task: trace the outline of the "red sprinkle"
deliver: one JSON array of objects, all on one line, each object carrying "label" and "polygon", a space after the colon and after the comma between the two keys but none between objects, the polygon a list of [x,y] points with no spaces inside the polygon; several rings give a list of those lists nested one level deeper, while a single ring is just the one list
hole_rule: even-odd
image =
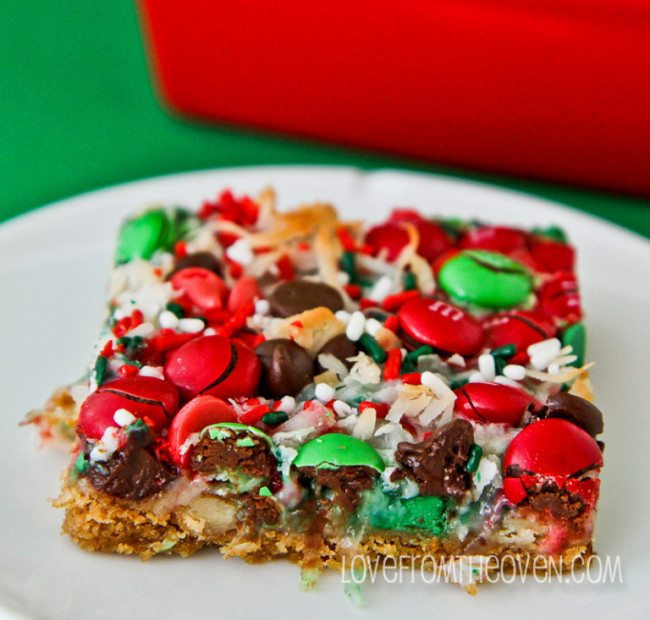
[{"label": "red sprinkle", "polygon": [[348,229],[342,227],[337,230],[337,235],[343,247],[344,251],[350,252],[354,252],[356,250],[357,246]]},{"label": "red sprinkle", "polygon": [[386,417],[390,408],[388,404],[384,403],[378,403],[370,401],[362,401],[358,406],[359,413],[361,413],[365,410],[369,408],[375,409],[378,419],[382,419]]},{"label": "red sprinkle", "polygon": [[389,315],[386,319],[383,325],[385,328],[395,332],[398,330],[399,324],[399,318],[395,315]]},{"label": "red sprinkle", "polygon": [[279,275],[282,280],[293,280],[295,276],[294,268],[292,262],[287,254],[283,254],[276,263],[279,271]]},{"label": "red sprinkle", "polygon": [[248,425],[257,423],[264,415],[270,411],[270,408],[265,404],[260,404],[239,415],[239,421],[244,424],[248,424]]},{"label": "red sprinkle", "polygon": [[387,352],[387,358],[384,371],[384,379],[387,381],[398,379],[402,360],[401,352],[399,348],[394,348]]},{"label": "red sprinkle", "polygon": [[110,341],[107,341],[102,350],[100,354],[104,357],[109,357],[114,353],[112,340],[108,340]]},{"label": "red sprinkle", "polygon": [[118,372],[120,376],[125,377],[132,376],[138,374],[139,370],[137,366],[129,364],[123,364],[118,368]]},{"label": "red sprinkle", "polygon": [[402,375],[402,382],[411,385],[421,385],[421,373],[413,372],[414,373],[409,373]]},{"label": "red sprinkle", "polygon": [[361,298],[359,302],[359,303],[361,309],[365,309],[378,306],[377,302],[371,299],[367,298]]},{"label": "red sprinkle", "polygon": [[174,253],[177,258],[182,258],[188,255],[187,246],[186,241],[177,241],[174,246]]},{"label": "red sprinkle", "polygon": [[134,309],[131,314],[131,321],[130,330],[136,327],[144,322],[144,316],[142,312],[138,309]]},{"label": "red sprinkle", "polygon": [[383,307],[386,311],[393,312],[397,311],[406,302],[421,296],[420,292],[416,290],[407,290],[386,297],[383,302]]},{"label": "red sprinkle", "polygon": [[354,284],[347,284],[343,286],[343,288],[348,296],[352,299],[360,299],[362,292],[361,286]]}]

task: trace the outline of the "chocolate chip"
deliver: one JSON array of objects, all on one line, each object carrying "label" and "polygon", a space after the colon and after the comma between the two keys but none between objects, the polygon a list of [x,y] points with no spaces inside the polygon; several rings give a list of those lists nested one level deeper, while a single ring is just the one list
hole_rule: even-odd
[{"label": "chocolate chip", "polygon": [[601,411],[594,405],[588,401],[580,397],[564,392],[560,392],[547,398],[545,409],[545,417],[550,418],[561,418],[571,422],[582,428],[594,437],[603,432],[604,425]]},{"label": "chocolate chip", "polygon": [[255,352],[259,357],[263,368],[262,373],[261,391],[265,395],[275,398],[281,398],[287,395],[296,395],[306,385],[312,381],[313,375],[313,360],[307,351],[295,342],[288,339],[272,339],[264,342],[256,347]]},{"label": "chocolate chip", "polygon": [[[356,356],[358,353],[357,345],[353,341],[349,340],[345,334],[341,334],[332,338],[324,344],[322,348],[318,351],[317,360],[319,355],[325,353],[333,355],[347,366],[349,370],[352,367],[353,363],[346,360],[348,358]],[[325,370],[318,362],[318,367],[321,372]]]},{"label": "chocolate chip", "polygon": [[168,280],[175,273],[183,269],[191,267],[199,267],[211,271],[220,276],[222,275],[222,269],[220,263],[214,255],[208,252],[195,252],[175,260],[174,269],[168,276]]},{"label": "chocolate chip", "polygon": [[395,456],[396,461],[404,467],[408,476],[417,482],[422,495],[449,496],[460,500],[471,484],[471,476],[466,470],[469,452],[473,442],[473,427],[467,420],[455,419],[439,429],[423,442],[415,444],[404,442],[398,444]]},{"label": "chocolate chip", "polygon": [[152,495],[162,489],[173,477],[171,472],[146,449],[152,445],[153,439],[151,432],[147,427],[141,430],[133,430],[127,434],[127,443],[122,449],[116,452],[106,464],[93,466],[88,472],[88,476],[94,487],[111,495],[123,498],[134,499],[141,499]]},{"label": "chocolate chip", "polygon": [[304,280],[293,280],[281,284],[276,287],[269,298],[272,313],[277,316],[288,317],[310,309],[323,306],[335,312],[344,308],[343,300],[339,292],[334,288],[326,284]]}]

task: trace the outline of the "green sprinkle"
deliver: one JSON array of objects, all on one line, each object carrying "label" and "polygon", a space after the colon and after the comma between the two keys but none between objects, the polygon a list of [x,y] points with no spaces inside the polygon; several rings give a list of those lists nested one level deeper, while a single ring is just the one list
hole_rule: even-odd
[{"label": "green sprinkle", "polygon": [[507,344],[490,350],[490,354],[494,357],[511,358],[516,352],[516,348],[514,344]]},{"label": "green sprinkle", "polygon": [[107,369],[107,358],[99,354],[95,363],[94,370],[95,379],[98,387],[102,385],[104,381]]},{"label": "green sprinkle", "polygon": [[184,318],[185,313],[181,305],[173,302],[168,302],[165,309],[171,312],[178,318]]},{"label": "green sprinkle", "polygon": [[80,452],[74,462],[70,473],[72,478],[76,479],[79,474],[84,474],[89,470],[90,464],[86,458],[84,453]]},{"label": "green sprinkle", "polygon": [[255,444],[251,437],[243,437],[245,438],[237,439],[236,444],[237,447],[253,447]]},{"label": "green sprinkle", "polygon": [[349,277],[349,283],[353,284],[357,283],[356,255],[354,252],[353,252],[347,251],[343,253],[341,260],[341,264],[342,268]]},{"label": "green sprinkle", "polygon": [[263,497],[272,497],[273,495],[269,488],[266,486],[262,486],[259,490],[258,494]]},{"label": "green sprinkle", "polygon": [[134,422],[127,426],[126,431],[127,433],[138,432],[144,430],[148,428],[146,424],[142,419],[138,418]]},{"label": "green sprinkle", "polygon": [[454,390],[459,388],[462,387],[468,383],[468,379],[466,378],[459,378],[461,379],[456,379],[452,381],[451,380],[450,387],[453,391]]},{"label": "green sprinkle", "polygon": [[288,419],[288,414],[283,411],[274,411],[266,414],[262,417],[262,422],[269,426],[276,426],[281,424]]},{"label": "green sprinkle", "polygon": [[448,218],[442,220],[438,223],[443,229],[446,233],[453,237],[457,237],[459,235],[467,228],[467,223],[463,220],[459,218]]},{"label": "green sprinkle", "polygon": [[425,345],[410,352],[406,355],[406,359],[410,362],[415,362],[420,357],[424,355],[428,355],[433,354],[433,349],[430,345]]},{"label": "green sprinkle", "polygon": [[561,339],[562,345],[565,346],[570,345],[572,348],[572,354],[576,355],[577,359],[569,365],[571,366],[580,367],[584,364],[585,359],[586,339],[586,332],[584,324],[580,323],[576,323],[566,328],[562,334]]},{"label": "green sprinkle", "polygon": [[561,243],[567,243],[568,241],[567,236],[565,232],[561,227],[557,226],[551,226],[544,228],[536,227],[532,229],[533,234],[544,237],[546,237],[552,240],[557,241]]},{"label": "green sprinkle", "polygon": [[468,460],[466,466],[466,470],[470,473],[474,473],[478,469],[480,461],[482,457],[482,448],[477,444],[473,444],[469,452]]},{"label": "green sprinkle", "polygon": [[507,364],[507,360],[501,357],[496,357],[494,358],[495,366],[495,370],[496,374],[502,374],[504,369]]},{"label": "green sprinkle", "polygon": [[386,352],[377,341],[374,337],[367,333],[364,333],[359,339],[359,345],[366,353],[370,355],[375,362],[379,364],[384,362],[386,359]]},{"label": "green sprinkle", "polygon": [[414,273],[410,271],[405,271],[403,278],[403,290],[413,290],[417,288],[417,279]]}]

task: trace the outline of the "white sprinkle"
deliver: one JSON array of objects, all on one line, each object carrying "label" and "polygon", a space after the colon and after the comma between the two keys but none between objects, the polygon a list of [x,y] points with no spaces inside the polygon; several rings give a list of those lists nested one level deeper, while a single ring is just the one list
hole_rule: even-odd
[{"label": "white sprinkle", "polygon": [[217,333],[215,329],[211,327],[209,327],[205,329],[203,333],[205,336],[209,336],[214,335]]},{"label": "white sprinkle", "polygon": [[104,432],[100,441],[94,446],[89,455],[91,462],[104,461],[108,460],[118,448],[119,444],[119,429],[110,425]]},{"label": "white sprinkle", "polygon": [[113,419],[118,426],[121,427],[127,426],[133,423],[137,419],[134,415],[126,409],[122,408],[116,410],[114,414]]},{"label": "white sprinkle", "polygon": [[559,374],[560,370],[560,364],[556,362],[553,362],[548,365],[548,372],[550,375],[554,375]]},{"label": "white sprinkle", "polygon": [[183,333],[197,333],[203,330],[205,326],[205,324],[201,319],[197,318],[183,318],[178,321],[178,329]]},{"label": "white sprinkle", "polygon": [[146,338],[153,336],[155,332],[155,327],[150,322],[145,322],[128,331],[128,336],[140,336]]},{"label": "white sprinkle", "polygon": [[163,371],[161,366],[153,366],[145,365],[140,368],[138,373],[140,376],[160,378],[160,379],[164,379]]},{"label": "white sprinkle", "polygon": [[421,384],[428,388],[433,392],[435,396],[439,398],[450,390],[448,387],[437,375],[430,371],[425,371],[421,373],[421,379],[420,377]]},{"label": "white sprinkle", "polygon": [[264,299],[261,299],[255,302],[255,313],[261,315],[267,315],[270,310],[270,304],[268,300]]},{"label": "white sprinkle", "polygon": [[478,357],[478,366],[479,370],[484,377],[486,381],[493,381],[496,375],[496,371],[494,357],[488,353],[484,353]]},{"label": "white sprinkle", "polygon": [[447,359],[447,363],[450,364],[464,368],[466,365],[465,359],[459,354],[455,353]]},{"label": "white sprinkle", "polygon": [[248,239],[240,238],[231,245],[230,245],[226,251],[227,257],[241,265],[249,265],[254,260],[254,256],[251,245]]},{"label": "white sprinkle", "polygon": [[344,286],[348,284],[350,279],[349,274],[343,271],[339,271],[336,276],[338,283]]},{"label": "white sprinkle", "polygon": [[494,381],[497,383],[521,389],[521,384],[514,380],[505,376],[499,375],[495,377]]},{"label": "white sprinkle", "polygon": [[350,313],[344,310],[340,310],[335,313],[335,316],[338,320],[347,325],[350,321],[351,315]]},{"label": "white sprinkle", "polygon": [[166,310],[159,314],[159,323],[161,328],[166,328],[175,329],[178,324],[179,319],[173,312]]},{"label": "white sprinkle", "polygon": [[362,312],[358,311],[354,311],[351,316],[348,325],[347,323],[346,334],[348,339],[354,342],[358,341],[363,334],[366,320]]},{"label": "white sprinkle", "polygon": [[374,337],[383,326],[377,319],[373,318],[368,318],[365,323],[365,329],[370,335]]},{"label": "white sprinkle", "polygon": [[392,279],[388,276],[384,275],[377,280],[374,284],[371,290],[367,296],[374,301],[379,302],[383,301],[386,296],[390,293],[393,285]]},{"label": "white sprinkle", "polygon": [[333,404],[333,408],[338,417],[346,417],[352,414],[353,410],[347,403],[341,400],[336,400]]},{"label": "white sprinkle", "polygon": [[290,413],[295,407],[296,403],[295,399],[291,396],[285,395],[280,401],[277,410],[282,411],[286,413]]},{"label": "white sprinkle", "polygon": [[561,346],[559,339],[555,338],[551,338],[531,345],[527,348],[527,352],[530,358],[531,364],[536,370],[542,370],[550,364],[556,355],[560,352]]},{"label": "white sprinkle", "polygon": [[468,380],[468,382],[472,383],[477,382],[485,382],[486,380],[482,373],[479,371],[474,371],[469,375]]},{"label": "white sprinkle", "polygon": [[526,375],[526,371],[524,367],[520,365],[516,364],[509,364],[504,367],[503,371],[503,375],[511,379],[515,380],[520,381],[524,379]]},{"label": "white sprinkle", "polygon": [[335,392],[334,388],[329,385],[325,383],[318,383],[315,388],[315,395],[317,399],[323,402],[327,402],[333,399]]}]

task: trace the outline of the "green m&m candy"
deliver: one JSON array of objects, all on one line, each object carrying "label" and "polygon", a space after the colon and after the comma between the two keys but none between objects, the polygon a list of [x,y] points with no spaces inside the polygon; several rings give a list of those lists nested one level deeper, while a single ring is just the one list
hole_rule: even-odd
[{"label": "green m&m candy", "polygon": [[137,258],[149,259],[157,249],[165,247],[169,244],[171,232],[171,224],[167,215],[161,208],[147,212],[126,222],[120,232],[116,253],[116,260],[118,264],[125,263]]},{"label": "green m&m candy", "polygon": [[520,263],[500,253],[483,250],[468,249],[458,253],[444,263],[438,275],[441,288],[456,302],[494,309],[502,309],[517,306],[525,302],[532,289],[532,277],[528,270]]},{"label": "green m&m candy", "polygon": [[314,467],[322,469],[334,469],[347,466],[366,466],[381,472],[386,468],[378,452],[370,445],[354,437],[340,433],[329,433],[316,438],[301,446],[293,463],[297,467]]}]

